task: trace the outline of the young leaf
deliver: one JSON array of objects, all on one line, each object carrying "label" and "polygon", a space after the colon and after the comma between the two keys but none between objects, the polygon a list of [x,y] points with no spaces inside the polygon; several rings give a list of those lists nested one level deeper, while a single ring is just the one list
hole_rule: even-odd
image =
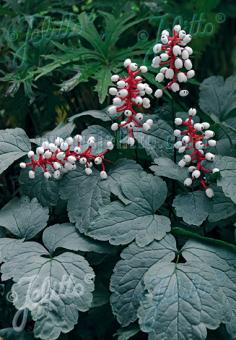
[{"label": "young leaf", "polygon": [[11,200],[8,204],[1,209],[0,214],[0,226],[1,226],[7,229],[14,235],[19,238],[30,239],[40,232],[47,224],[49,216],[49,212],[48,208],[43,208],[38,202],[36,198],[31,200],[27,197],[19,198],[15,198]]},{"label": "young leaf", "polygon": [[208,199],[203,191],[199,190],[200,191],[189,192],[177,195],[173,202],[173,206],[176,210],[177,217],[182,217],[187,224],[199,226],[207,219],[208,215],[211,210],[211,201]]},{"label": "young leaf", "polygon": [[90,116],[97,119],[101,120],[105,122],[111,121],[111,119],[107,112],[106,111],[92,110],[87,110],[89,111],[85,111],[72,116],[69,119],[69,121],[72,122],[76,119],[79,119],[81,117]]},{"label": "young leaf", "polygon": [[111,79],[111,75],[112,75],[110,67],[102,67],[101,69],[97,71],[95,75],[97,82],[96,87],[95,85],[95,90],[98,94],[99,102],[102,104],[105,100],[107,96],[108,91],[108,87],[112,84]]},{"label": "young leaf", "polygon": [[31,146],[30,141],[23,129],[17,128],[15,129],[11,129],[1,130],[0,133],[0,174],[5,170],[15,161],[23,156],[25,156],[30,150]]},{"label": "young leaf", "polygon": [[78,231],[73,224],[65,223],[63,224],[56,224],[49,227],[43,232],[43,242],[46,248],[52,253],[59,247],[71,250],[78,251],[87,252],[106,253],[110,253],[113,249],[108,245],[99,243],[85,236]]},{"label": "young leaf", "polygon": [[137,319],[137,311],[141,299],[144,294],[144,290],[142,282],[144,275],[153,264],[162,261],[172,261],[175,257],[176,246],[174,237],[168,233],[165,238],[158,242],[154,241],[146,247],[140,247],[134,242],[124,249],[121,255],[121,260],[115,265],[114,272],[111,278],[110,290],[112,291],[111,300],[111,304],[113,312],[122,326],[128,326],[129,324]]},{"label": "young leaf", "polygon": [[99,210],[99,214],[91,224],[88,230],[87,234],[96,239],[103,240],[107,240],[112,244],[116,245],[121,244],[127,244],[135,239],[138,245],[143,246],[151,242],[155,239],[159,240],[163,238],[166,233],[170,231],[170,220],[165,216],[156,215],[155,212],[164,202],[167,194],[167,188],[165,182],[159,178],[150,174],[144,172],[137,176],[133,175],[129,180],[121,183],[121,190],[130,203],[125,205],[118,201],[110,203]]},{"label": "young leaf", "polygon": [[85,259],[81,256],[67,252],[53,258],[45,257],[49,255],[47,251],[37,243],[33,242],[28,242],[24,243],[17,243],[13,249],[8,252],[8,256],[5,263],[1,266],[2,278],[4,280],[13,279],[14,283],[12,287],[12,291],[15,298],[13,302],[17,309],[29,309],[35,322],[34,331],[35,336],[44,339],[49,339],[53,340],[58,338],[61,332],[66,333],[72,330],[78,319],[78,311],[86,311],[90,308],[92,301],[92,292],[94,289],[94,272]]}]

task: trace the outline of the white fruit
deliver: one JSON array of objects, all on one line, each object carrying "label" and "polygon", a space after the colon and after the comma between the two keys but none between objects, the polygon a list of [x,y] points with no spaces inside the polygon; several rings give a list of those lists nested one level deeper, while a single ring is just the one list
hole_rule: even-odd
[{"label": "white fruit", "polygon": [[100,157],[96,157],[94,161],[94,162],[96,165],[100,165],[102,162],[102,158]]},{"label": "white fruit", "polygon": [[180,88],[178,83],[173,83],[171,86],[171,90],[174,92],[178,92]]},{"label": "white fruit", "polygon": [[189,93],[189,91],[187,90],[181,90],[179,93],[180,96],[183,97],[187,96]]},{"label": "white fruit", "polygon": [[86,175],[88,175],[88,176],[92,174],[92,169],[90,167],[86,167],[85,170]]},{"label": "white fruit", "polygon": [[176,44],[173,48],[173,54],[176,56],[181,55],[181,47],[177,45]]},{"label": "white fruit", "polygon": [[156,81],[158,82],[162,82],[164,79],[164,74],[162,73],[158,73],[155,78]]},{"label": "white fruit", "polygon": [[187,147],[183,146],[179,148],[178,151],[180,153],[184,153],[186,149],[186,148]]},{"label": "white fruit", "polygon": [[175,143],[174,146],[176,149],[180,149],[178,148],[182,147],[182,143],[183,142],[179,141]]},{"label": "white fruit", "polygon": [[187,186],[191,186],[192,184],[192,179],[190,178],[186,178],[184,181],[184,185]]},{"label": "white fruit", "polygon": [[118,123],[113,123],[111,126],[111,130],[113,131],[117,131],[119,127]]},{"label": "white fruit", "polygon": [[132,63],[130,64],[130,68],[132,71],[136,71],[138,69],[138,65],[136,63]]},{"label": "white fruit", "polygon": [[162,97],[163,93],[164,92],[160,89],[157,89],[154,94],[155,97],[158,98]]},{"label": "white fruit", "polygon": [[207,188],[205,192],[207,197],[210,198],[212,198],[214,196],[214,192],[211,188]]},{"label": "white fruit", "polygon": [[184,158],[183,158],[186,163],[192,162],[191,161],[191,156],[189,155],[185,155]]},{"label": "white fruit", "polygon": [[28,158],[32,158],[34,155],[34,151],[29,151],[28,154]]},{"label": "white fruit", "polygon": [[128,137],[128,142],[127,143],[131,146],[133,146],[135,143],[135,139],[132,137]]},{"label": "white fruit", "polygon": [[85,157],[81,157],[79,161],[81,165],[82,163],[82,165],[86,164],[87,160]]},{"label": "white fruit", "polygon": [[206,152],[205,158],[206,156],[206,160],[211,161],[213,161],[215,159],[215,155],[209,152],[207,154]]},{"label": "white fruit", "polygon": [[154,44],[153,51],[155,54],[156,54],[160,52],[162,47],[162,44],[156,44],[155,46]]},{"label": "white fruit", "polygon": [[25,167],[26,169],[26,163],[22,162],[20,164],[20,168],[24,169]]},{"label": "white fruit", "polygon": [[129,92],[125,89],[121,89],[118,93],[119,96],[123,98],[127,97],[128,93]]},{"label": "white fruit", "polygon": [[141,120],[139,121],[143,120],[143,114],[141,113],[137,113],[135,117],[137,118],[135,119]]},{"label": "white fruit", "polygon": [[195,116],[197,114],[197,110],[194,108],[190,108],[188,112],[190,116]]},{"label": "white fruit", "polygon": [[183,61],[179,58],[178,57],[175,61],[175,63],[174,63],[176,68],[179,69],[181,69],[183,66]]},{"label": "white fruit", "polygon": [[166,80],[167,79],[173,79],[174,75],[174,71],[171,69],[167,69],[165,73]]},{"label": "white fruit", "polygon": [[110,141],[108,141],[107,143],[107,147],[110,151],[111,150],[114,148],[114,144]]},{"label": "white fruit", "polygon": [[112,83],[113,82],[117,82],[119,79],[119,75],[112,75],[111,78]]},{"label": "white fruit", "polygon": [[191,70],[192,68],[192,63],[190,59],[188,59],[184,61],[184,66],[187,70]]},{"label": "white fruit", "polygon": [[186,166],[186,162],[182,159],[178,162],[178,165],[182,168]]},{"label": "white fruit", "polygon": [[109,90],[109,94],[114,96],[115,95],[116,95],[118,91],[117,90],[115,87],[111,87]]},{"label": "white fruit", "polygon": [[195,75],[195,71],[193,70],[189,70],[187,73],[187,78],[190,79],[194,77]]},{"label": "white fruit", "polygon": [[140,66],[140,70],[142,73],[146,73],[148,70],[149,69],[145,66]]},{"label": "white fruit", "polygon": [[107,175],[106,171],[101,171],[100,173],[100,177],[103,179],[107,179],[108,175]]},{"label": "white fruit", "polygon": [[206,130],[210,128],[210,124],[207,122],[203,122],[202,124],[204,129]]},{"label": "white fruit", "polygon": [[212,147],[216,146],[216,140],[211,139],[213,140],[208,140],[208,145]]},{"label": "white fruit", "polygon": [[175,118],[175,124],[178,125],[182,125],[183,122],[181,118]]},{"label": "white fruit", "polygon": [[131,63],[131,59],[127,58],[126,60],[125,58],[124,65],[126,67],[128,67]]},{"label": "white fruit", "polygon": [[29,175],[30,180],[31,179],[34,179],[35,177],[35,172],[32,170],[30,170],[28,175]]},{"label": "white fruit", "polygon": [[187,77],[186,76],[183,72],[179,72],[177,75],[177,78],[180,83],[182,82],[186,82],[187,81]]},{"label": "white fruit", "polygon": [[149,125],[152,126],[153,124],[153,120],[151,119],[149,119],[145,122]]},{"label": "white fruit", "polygon": [[209,139],[213,137],[215,134],[214,132],[210,130],[206,130],[205,133],[205,138]]},{"label": "white fruit", "polygon": [[197,179],[198,178],[199,178],[201,174],[199,170],[194,170],[192,173],[192,177]]},{"label": "white fruit", "polygon": [[181,130],[176,129],[175,131],[174,129],[174,136],[177,137],[181,136]]},{"label": "white fruit", "polygon": [[49,179],[51,176],[50,172],[46,171],[45,173],[44,171],[44,177],[47,179]]}]

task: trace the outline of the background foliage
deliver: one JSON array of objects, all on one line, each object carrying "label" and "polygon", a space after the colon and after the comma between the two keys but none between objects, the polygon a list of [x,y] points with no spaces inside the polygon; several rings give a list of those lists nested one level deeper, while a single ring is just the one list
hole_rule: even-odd
[{"label": "background foliage", "polygon": [[[161,271],[164,265],[170,277],[176,252],[175,239],[170,235],[163,239],[170,229],[170,221],[179,251],[183,245],[176,276],[183,270],[194,280],[198,280],[196,271],[201,265],[202,279],[205,285],[225,275],[225,291],[215,285],[212,289],[218,293],[206,300],[218,310],[210,315],[210,321],[203,318],[202,323],[215,330],[208,330],[207,339],[236,339],[234,324],[217,313],[223,308],[225,313],[236,315],[235,278],[236,266],[235,262],[236,182],[236,82],[235,78],[236,34],[235,24],[236,4],[232,0],[146,1],[123,1],[25,0],[21,1],[7,0],[0,2],[0,129],[23,128],[25,133],[20,129],[1,131],[0,142],[0,166],[1,172],[0,203],[3,208],[0,213],[1,238],[10,237],[9,245],[0,242],[2,267],[2,282],[0,288],[0,335],[7,339],[34,339],[34,335],[44,339],[112,339],[146,339],[154,331],[161,332],[167,321],[159,324],[158,315],[151,326],[146,316],[152,314],[155,299],[151,301],[140,288],[128,307],[124,309],[119,278],[129,268],[138,266],[140,259],[147,258],[145,284],[149,292],[155,293],[153,286],[160,284],[150,268]],[[102,184],[96,171],[89,180],[79,169],[65,177],[59,182],[47,181],[39,174],[32,185],[24,171],[20,172],[17,164],[13,162],[27,153],[31,141],[37,142],[42,135],[65,137],[75,131],[100,135],[109,134],[110,118],[104,110],[111,101],[107,94],[111,74],[122,71],[122,63],[126,56],[148,66],[152,57],[152,48],[161,29],[172,26],[179,19],[187,30],[192,30],[196,79],[190,85],[191,95],[185,100],[168,94],[160,101],[152,100],[152,112],[155,116],[154,128],[146,140],[138,136],[139,145],[128,149],[117,140],[116,151],[111,153],[110,158],[117,165],[111,166],[109,179]],[[34,270],[27,261],[29,257],[44,264],[49,272],[45,258],[52,256],[52,268],[58,264],[73,273],[79,283],[82,275],[75,267],[78,262],[86,273],[96,274],[94,298],[92,302],[93,281],[87,285],[86,300],[74,307],[73,299],[62,302],[72,307],[58,318],[67,321],[57,329],[45,326],[38,315],[29,314],[25,331],[19,334],[10,329],[16,311],[11,302],[11,288],[19,294],[24,294],[19,280],[25,269]],[[217,165],[221,170],[221,178],[216,178],[215,191],[217,196],[211,201],[207,200],[201,191],[187,191],[182,184],[184,173],[173,166],[174,159],[172,131],[175,112],[184,112],[191,106],[198,106],[201,119],[209,121],[217,135]],[[190,325],[197,324],[199,316],[196,311],[208,306],[195,306],[193,298]],[[136,270],[127,284],[132,292],[132,279],[141,280]],[[195,336],[204,339],[204,329],[194,328]],[[117,222],[115,211],[123,211],[124,221]],[[154,217],[156,234],[151,228],[143,229]],[[133,217],[144,204],[146,209],[129,222],[127,215]],[[156,201],[140,193],[152,191]],[[191,282],[187,280],[182,283],[186,290],[191,289]],[[64,238],[63,244],[53,238],[54,233]],[[148,79],[155,88],[154,75],[150,74]],[[127,177],[131,186],[120,185]],[[128,205],[134,195],[139,201]],[[233,271],[226,275],[224,270],[228,266]],[[6,251],[9,246],[15,250],[10,254]],[[224,308],[221,297],[229,302]],[[99,207],[106,219],[99,217]],[[127,222],[131,232],[126,236]],[[110,278],[115,265],[114,271],[109,292]],[[54,307],[63,312],[63,305]],[[142,308],[137,308],[142,296]],[[137,320],[137,312],[140,320],[141,332]],[[197,287],[198,294],[202,294],[201,287]],[[33,240],[23,244],[22,239]],[[167,302],[160,317],[165,314]],[[174,171],[168,172],[170,163]],[[81,311],[77,323],[77,310]],[[12,215],[17,216],[17,221],[12,220]],[[18,300],[17,309],[23,305]],[[168,339],[174,337],[175,333],[168,335]],[[109,301],[111,292],[112,311]],[[121,232],[115,236],[117,227]],[[69,333],[59,335],[61,330]],[[71,264],[66,263],[69,255]],[[98,242],[93,239],[110,242]],[[40,286],[40,275],[37,279]]]}]

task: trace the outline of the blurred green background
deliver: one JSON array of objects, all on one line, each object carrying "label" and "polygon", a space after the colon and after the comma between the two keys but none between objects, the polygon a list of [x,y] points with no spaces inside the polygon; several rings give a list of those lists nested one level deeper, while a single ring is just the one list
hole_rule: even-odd
[{"label": "blurred green background", "polygon": [[[187,98],[174,97],[175,111],[182,111],[190,106],[198,106],[199,84],[206,78],[213,75],[221,75],[225,78],[236,73],[236,0],[162,0],[158,1],[92,0],[85,1],[73,0],[0,0],[0,129],[22,127],[31,138],[39,136],[61,124],[65,123],[69,117],[87,110],[105,109],[110,103],[108,88],[111,84],[110,77],[112,73],[121,72],[124,58],[131,58],[138,63],[150,66],[153,57],[152,46],[157,42],[161,29],[171,29],[174,24],[181,24],[183,28],[194,36],[191,45],[194,50],[193,61],[196,76],[189,86],[191,93]],[[69,335],[61,336],[60,339],[111,339],[119,326],[113,317],[109,307],[105,305],[102,310],[89,312],[86,316],[81,317],[78,325]],[[9,168],[1,177],[0,192],[1,206],[17,194],[19,170],[18,166]],[[153,99],[151,113],[157,113],[169,123],[170,115],[165,115],[173,101],[169,93],[158,101]],[[10,327],[14,309],[6,298],[2,299],[0,328]],[[225,142],[228,138],[231,144],[230,156],[235,155],[236,134],[224,128],[225,136],[218,126],[218,136]],[[207,340],[219,339],[224,340],[229,339],[223,326],[215,331],[209,331]],[[93,118],[82,118],[77,125],[79,131],[93,123]],[[158,86],[154,80],[155,69],[150,69],[151,73],[147,76],[154,89]],[[147,336],[136,331],[135,339],[146,339]],[[222,146],[222,154],[229,149],[229,143]],[[229,113],[228,119],[235,117],[235,110]],[[27,330],[31,334],[32,324],[27,323]],[[108,279],[112,268],[112,263],[110,268],[106,268]],[[23,339],[32,339],[31,335],[23,336]],[[11,339],[21,339],[13,334]]]}]

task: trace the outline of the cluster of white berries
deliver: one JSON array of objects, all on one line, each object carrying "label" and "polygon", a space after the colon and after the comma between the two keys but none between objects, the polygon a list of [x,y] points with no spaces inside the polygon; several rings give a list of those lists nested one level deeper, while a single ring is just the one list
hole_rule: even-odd
[{"label": "cluster of white berries", "polygon": [[146,73],[148,70],[146,66],[139,66],[135,63],[134,63],[129,59],[124,60],[124,65],[127,69],[127,76],[121,77],[118,75],[114,75],[110,78],[116,85],[116,87],[112,87],[108,90],[110,95],[114,96],[113,101],[113,105],[108,108],[108,112],[111,114],[115,114],[119,113],[122,115],[118,117],[120,119],[120,123],[113,123],[111,127],[112,130],[115,131],[120,127],[124,127],[128,129],[129,133],[128,144],[134,145],[135,141],[133,135],[133,128],[143,128],[144,131],[148,131],[152,126],[154,122],[150,119],[146,120],[146,122],[142,122],[144,118],[142,113],[137,111],[134,107],[142,107],[146,109],[150,108],[150,99],[145,96],[153,92],[151,88],[148,84],[143,82],[143,78],[138,74],[142,73]]},{"label": "cluster of white berries", "polygon": [[31,168],[29,171],[29,178],[34,179],[35,177],[35,171],[37,167],[42,169],[45,178],[48,179],[52,177],[56,179],[60,179],[61,175],[70,171],[76,169],[76,163],[77,161],[85,167],[85,172],[87,175],[91,175],[93,171],[92,170],[93,165],[100,165],[102,168],[100,175],[102,179],[107,179],[107,174],[105,170],[104,159],[104,155],[114,148],[113,143],[109,140],[106,145],[107,149],[103,152],[96,155],[93,154],[93,149],[96,144],[95,137],[92,136],[87,139],[87,148],[82,148],[81,143],[83,138],[80,134],[75,136],[66,138],[65,140],[60,137],[57,137],[52,144],[48,141],[44,141],[41,146],[37,147],[35,152],[31,150],[28,153],[29,162],[25,163],[24,162],[20,163],[20,168]]},{"label": "cluster of white berries", "polygon": [[197,179],[200,181],[200,184],[205,190],[206,195],[210,198],[214,196],[214,192],[211,188],[207,188],[206,181],[206,175],[211,173],[215,173],[219,171],[219,169],[215,168],[212,170],[205,167],[206,161],[213,162],[216,156],[211,152],[207,151],[209,147],[216,147],[216,140],[213,138],[215,134],[212,130],[209,130],[210,126],[208,122],[199,123],[195,123],[193,118],[197,113],[196,109],[192,108],[188,110],[189,117],[185,120],[178,118],[175,119],[175,124],[178,126],[183,126],[186,128],[183,130],[178,129],[174,130],[174,136],[179,139],[174,146],[180,154],[185,154],[181,160],[177,163],[181,167],[186,167],[187,165],[190,176],[185,179],[184,184],[187,186],[191,186],[194,180]]},{"label": "cluster of white berries", "polygon": [[189,92],[185,89],[181,89],[181,84],[186,83],[189,79],[194,78],[195,72],[192,68],[192,63],[190,57],[193,52],[192,48],[186,45],[191,41],[191,35],[182,30],[180,25],[175,25],[173,29],[173,36],[171,36],[167,30],[163,30],[161,36],[161,43],[156,44],[153,48],[154,53],[159,55],[153,58],[152,65],[155,68],[161,68],[155,79],[158,83],[167,82],[163,89],[159,89],[153,94],[158,98],[162,97],[164,89],[169,89],[174,92],[178,92],[181,97],[187,96]]}]

